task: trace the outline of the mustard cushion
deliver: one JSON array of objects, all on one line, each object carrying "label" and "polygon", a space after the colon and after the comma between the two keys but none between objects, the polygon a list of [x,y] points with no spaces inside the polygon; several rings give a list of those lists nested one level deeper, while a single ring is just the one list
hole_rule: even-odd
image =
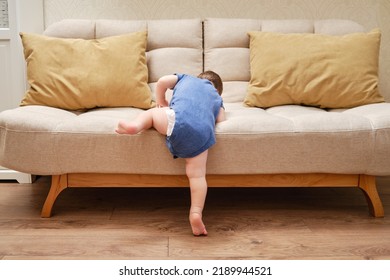
[{"label": "mustard cushion", "polygon": [[247,106],[268,107],[290,104],[299,104],[324,108],[348,108],[366,104],[375,103],[384,101],[378,90],[378,64],[381,33],[378,29],[368,33],[355,33],[342,36],[336,36],[320,34],[292,34],[270,33],[256,31],[248,33],[250,38],[250,65],[251,77],[244,102]]},{"label": "mustard cushion", "polygon": [[152,106],[151,92],[148,83],[148,72],[145,55],[147,35],[146,31],[92,40],[57,38],[34,34],[21,33],[25,59],[27,63],[27,78],[30,86],[21,102],[21,105],[44,105],[59,108],[72,110],[87,109],[97,107],[114,107],[129,106],[146,109]]}]

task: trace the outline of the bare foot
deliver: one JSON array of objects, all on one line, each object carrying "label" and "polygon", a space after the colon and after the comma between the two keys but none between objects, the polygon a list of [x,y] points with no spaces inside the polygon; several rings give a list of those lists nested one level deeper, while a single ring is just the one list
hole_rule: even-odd
[{"label": "bare foot", "polygon": [[193,235],[196,236],[205,236],[208,234],[204,224],[202,220],[202,216],[200,213],[196,212],[191,212],[189,218],[192,229]]},{"label": "bare foot", "polygon": [[116,130],[115,131],[119,134],[137,134],[139,131],[139,129],[136,123],[134,122],[130,122],[120,121]]}]

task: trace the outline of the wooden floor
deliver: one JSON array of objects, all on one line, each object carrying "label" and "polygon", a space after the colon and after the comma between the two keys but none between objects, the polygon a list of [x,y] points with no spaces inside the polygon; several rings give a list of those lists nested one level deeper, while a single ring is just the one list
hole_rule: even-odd
[{"label": "wooden floor", "polygon": [[390,259],[390,178],[378,179],[378,190],[384,205],[386,218],[373,218],[369,216],[363,192],[355,188],[209,188],[204,218],[209,233],[209,237],[192,237],[188,221],[189,192],[187,188],[137,189],[68,189],[61,194],[54,207],[54,216],[49,219],[40,218],[40,211],[49,189],[50,177],[39,177],[34,184],[20,184],[4,181],[0,183],[0,259]]}]

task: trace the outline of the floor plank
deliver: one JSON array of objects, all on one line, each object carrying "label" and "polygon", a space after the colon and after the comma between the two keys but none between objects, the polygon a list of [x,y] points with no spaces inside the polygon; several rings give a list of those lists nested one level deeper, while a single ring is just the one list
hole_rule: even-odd
[{"label": "floor plank", "polygon": [[378,190],[385,208],[385,218],[373,218],[369,216],[365,199],[361,190],[349,188],[209,188],[204,218],[209,233],[208,237],[193,237],[188,222],[189,190],[185,188],[160,188],[156,189],[136,188],[128,189],[122,188],[70,189],[63,191],[54,207],[54,216],[49,219],[40,218],[40,212],[50,186],[50,177],[40,177],[32,184],[19,184],[8,181],[0,183],[0,259],[390,259],[390,178],[378,178]]}]

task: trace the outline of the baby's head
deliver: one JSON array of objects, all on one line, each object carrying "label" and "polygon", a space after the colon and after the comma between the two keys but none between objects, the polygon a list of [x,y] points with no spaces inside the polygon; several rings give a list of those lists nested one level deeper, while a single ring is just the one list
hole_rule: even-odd
[{"label": "baby's head", "polygon": [[198,75],[198,78],[205,79],[209,80],[214,86],[217,90],[217,91],[221,96],[223,89],[223,84],[221,79],[219,75],[216,73],[212,71],[207,71],[203,72]]}]

